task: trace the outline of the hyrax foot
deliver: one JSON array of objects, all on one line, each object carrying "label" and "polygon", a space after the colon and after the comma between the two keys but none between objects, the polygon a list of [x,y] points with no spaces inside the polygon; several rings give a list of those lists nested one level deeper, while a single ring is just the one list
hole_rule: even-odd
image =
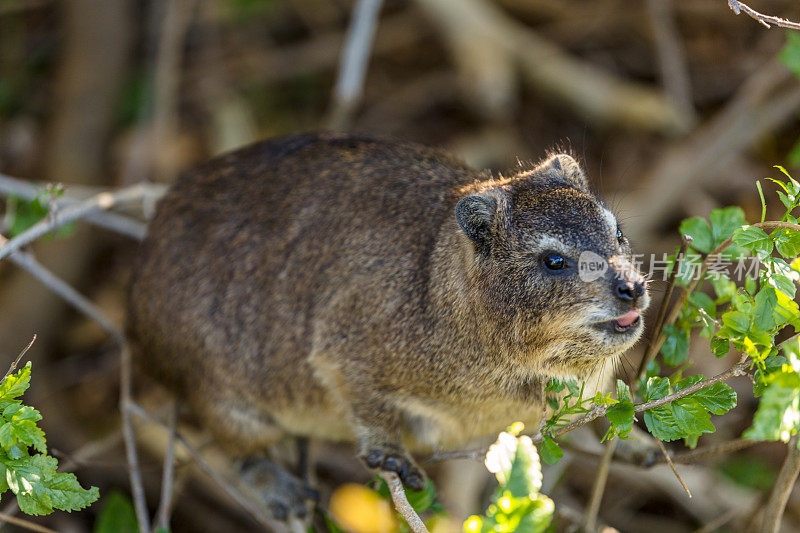
[{"label": "hyrax foot", "polygon": [[284,521],[293,516],[300,518],[305,518],[309,510],[309,504],[315,503],[320,499],[317,491],[311,488],[276,464],[263,458],[248,458],[241,465],[241,478],[249,492],[265,504],[267,508],[274,518]]},{"label": "hyrax foot", "polygon": [[421,469],[409,458],[402,453],[394,451],[390,451],[379,449],[372,449],[363,454],[362,458],[368,467],[375,469],[396,473],[406,487],[416,491],[421,491],[425,489],[426,485],[425,477]]}]

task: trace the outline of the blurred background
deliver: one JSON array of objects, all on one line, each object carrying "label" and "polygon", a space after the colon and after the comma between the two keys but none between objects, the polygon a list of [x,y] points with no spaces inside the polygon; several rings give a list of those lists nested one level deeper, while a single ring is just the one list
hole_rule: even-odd
[{"label": "blurred background", "polygon": [[[726,205],[742,205],[751,221],[761,215],[755,180],[778,174],[772,166],[800,167],[800,44],[797,37],[732,12],[726,0],[384,0],[373,33],[355,42],[369,60],[362,88],[340,69],[354,2],[347,0],[0,0],[0,174],[38,181],[63,183],[68,192],[115,188],[144,180],[169,183],[185,170],[210,157],[260,139],[309,130],[338,129],[385,135],[446,148],[476,167],[501,171],[556,149],[570,151],[583,162],[593,184],[619,216],[638,253],[674,252],[680,219]],[[118,356],[103,331],[43,288],[37,281],[7,261],[0,263],[0,357],[10,362],[35,333],[33,385],[26,399],[41,411],[50,449],[64,461],[73,458],[80,481],[101,487],[101,500],[85,512],[56,514],[40,521],[59,531],[91,531],[101,510],[128,495],[126,464],[118,436]],[[678,466],[696,496],[690,501],[668,469],[613,465],[599,520],[623,531],[692,531],[718,520],[723,530],[748,531],[748,520],[770,488],[786,448],[767,444],[695,465]],[[125,286],[137,241],[78,223],[70,232],[34,245],[39,260],[86,295],[119,323],[123,322]],[[179,455],[179,489],[173,523],[175,531],[251,531],[259,527],[190,463]],[[596,454],[568,452],[566,458],[545,472],[545,491],[560,508],[583,509],[597,464]],[[750,423],[754,407],[748,380],[730,382],[744,392],[739,408],[715,422],[719,432],[700,440],[702,445],[736,438]],[[164,433],[142,424],[142,469],[151,503],[157,501]],[[327,490],[346,480],[368,480],[368,473],[344,451],[332,449],[317,473]],[[799,21],[800,5],[792,0],[752,0],[753,9]],[[702,343],[694,343],[695,371],[709,375],[723,370],[730,362],[715,360]],[[159,406],[164,394],[143,380],[136,382],[136,395],[145,406]],[[784,523],[800,531],[800,492],[794,491]],[[441,494],[455,515],[482,510],[482,502],[466,510],[444,486]],[[642,347],[629,354],[619,373],[635,373]],[[4,200],[4,235],[17,204]],[[774,187],[765,183],[765,194],[775,207]]]}]

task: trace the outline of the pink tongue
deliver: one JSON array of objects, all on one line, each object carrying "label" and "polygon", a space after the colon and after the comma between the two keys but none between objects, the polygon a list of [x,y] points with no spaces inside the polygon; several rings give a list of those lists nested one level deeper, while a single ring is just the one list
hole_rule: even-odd
[{"label": "pink tongue", "polygon": [[621,327],[625,327],[629,326],[635,322],[639,317],[639,312],[635,310],[631,310],[616,321],[617,325]]}]

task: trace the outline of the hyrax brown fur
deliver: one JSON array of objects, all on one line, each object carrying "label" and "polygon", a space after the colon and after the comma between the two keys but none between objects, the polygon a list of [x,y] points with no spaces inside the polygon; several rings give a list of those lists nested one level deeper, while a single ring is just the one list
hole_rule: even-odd
[{"label": "hyrax brown fur", "polygon": [[[133,274],[128,325],[144,368],[170,386],[226,445],[241,454],[260,453],[284,433],[315,438],[357,441],[360,455],[370,467],[398,472],[406,485],[419,489],[425,480],[407,450],[456,446],[493,435],[518,419],[535,429],[545,410],[543,387],[551,377],[573,377],[596,381],[609,376],[618,356],[638,339],[643,327],[637,314],[649,304],[643,279],[631,263],[629,246],[614,217],[590,191],[584,174],[571,156],[555,155],[508,178],[495,179],[473,170],[443,152],[408,143],[346,135],[299,135],[260,143],[211,161],[179,179],[159,204]],[[609,265],[607,271],[585,276],[578,263],[589,251]]]}]

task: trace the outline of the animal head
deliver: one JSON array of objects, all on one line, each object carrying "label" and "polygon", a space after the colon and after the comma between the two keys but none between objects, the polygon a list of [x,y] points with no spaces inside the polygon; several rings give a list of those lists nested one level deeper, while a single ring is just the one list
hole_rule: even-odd
[{"label": "animal head", "polygon": [[564,377],[587,376],[605,367],[609,359],[619,355],[635,343],[643,331],[642,313],[649,304],[645,279],[633,263],[630,246],[616,218],[590,190],[584,173],[572,157],[559,153],[530,170],[522,171],[509,179],[485,181],[472,186],[456,206],[456,219],[469,245],[470,290],[475,304],[485,309],[497,336],[508,340],[509,353],[524,367],[544,375]]}]

